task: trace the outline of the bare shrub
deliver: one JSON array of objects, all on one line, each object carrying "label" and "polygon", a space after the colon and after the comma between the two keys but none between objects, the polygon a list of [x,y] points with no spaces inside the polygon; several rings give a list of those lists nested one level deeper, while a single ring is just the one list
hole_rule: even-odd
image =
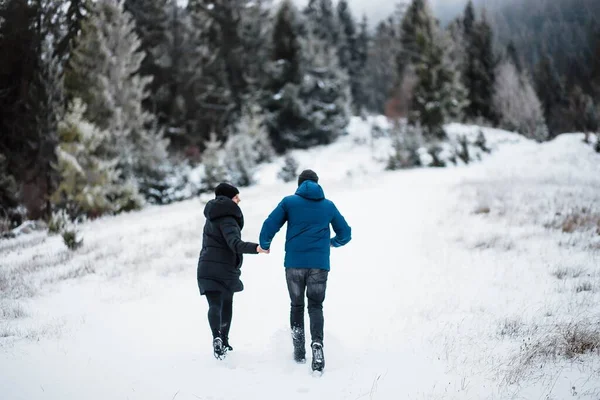
[{"label": "bare shrub", "polygon": [[0,237],[2,237],[2,235],[10,231],[11,227],[11,221],[6,217],[1,217],[0,215]]},{"label": "bare shrub", "polygon": [[62,237],[65,245],[71,250],[75,250],[79,249],[82,245],[83,243],[83,239],[79,237],[77,231],[73,230],[68,229],[70,230],[66,230],[62,233]]},{"label": "bare shrub", "polygon": [[78,267],[56,275],[46,280],[47,283],[62,281],[80,278],[91,274],[95,274],[96,270],[91,263],[86,263],[86,264]]},{"label": "bare shrub", "polygon": [[587,207],[578,207],[563,215],[559,215],[553,225],[556,229],[557,227],[566,233],[573,233],[577,231],[593,229],[600,233],[600,212]]},{"label": "bare shrub", "polygon": [[600,326],[597,322],[589,321],[581,321],[557,326],[536,337],[530,336],[523,340],[519,354],[512,360],[510,369],[505,379],[510,384],[516,383],[525,378],[537,368],[541,368],[548,362],[555,361],[559,358],[573,359],[586,354],[593,353],[600,354]]},{"label": "bare shrub", "polygon": [[520,321],[516,319],[506,319],[499,325],[498,332],[499,336],[504,337],[510,337],[512,338],[520,336],[524,333],[525,325]]},{"label": "bare shrub", "polygon": [[581,268],[574,268],[562,267],[564,268],[559,268],[553,271],[552,274],[554,276],[558,279],[561,280],[568,278],[577,278],[583,274],[585,269]]},{"label": "bare shrub", "polygon": [[0,317],[8,320],[24,318],[28,316],[28,314],[22,305],[18,303],[12,303],[2,302],[1,305],[2,307],[0,311]]},{"label": "bare shrub", "polygon": [[594,290],[594,287],[592,283],[588,281],[584,282],[580,283],[582,284],[577,285],[575,289],[577,293],[584,292],[589,292]]},{"label": "bare shrub", "polygon": [[481,206],[476,207],[473,213],[477,215],[484,214],[488,214],[492,211],[491,210],[489,206],[479,205]]}]

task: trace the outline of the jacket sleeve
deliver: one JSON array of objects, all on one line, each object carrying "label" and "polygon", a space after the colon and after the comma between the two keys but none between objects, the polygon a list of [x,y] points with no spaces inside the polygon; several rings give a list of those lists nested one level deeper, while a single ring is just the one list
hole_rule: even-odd
[{"label": "jacket sleeve", "polygon": [[345,245],[350,242],[351,238],[351,227],[347,223],[345,219],[334,205],[334,215],[331,224],[336,235],[335,237],[331,239],[331,246],[336,247],[340,247]]},{"label": "jacket sleeve", "polygon": [[271,213],[265,221],[262,227],[259,238],[260,245],[262,249],[268,250],[275,235],[276,235],[287,220],[287,215],[285,207],[285,198],[278,205]]},{"label": "jacket sleeve", "polygon": [[250,242],[245,242],[241,240],[241,232],[239,227],[235,220],[231,218],[224,218],[220,225],[220,229],[223,236],[229,247],[234,253],[241,254],[258,254],[257,249],[258,244]]}]

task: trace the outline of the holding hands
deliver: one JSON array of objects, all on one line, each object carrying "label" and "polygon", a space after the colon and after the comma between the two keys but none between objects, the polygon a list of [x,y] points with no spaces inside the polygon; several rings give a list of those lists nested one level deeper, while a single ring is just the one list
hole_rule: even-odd
[{"label": "holding hands", "polygon": [[265,254],[269,254],[270,252],[270,250],[266,250],[262,249],[260,245],[258,245],[257,248],[257,253],[262,254],[260,253]]}]

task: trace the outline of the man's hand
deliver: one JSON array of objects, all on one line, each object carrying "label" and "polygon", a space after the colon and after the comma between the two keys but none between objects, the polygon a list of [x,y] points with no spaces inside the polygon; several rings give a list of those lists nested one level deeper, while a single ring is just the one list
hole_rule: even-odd
[{"label": "man's hand", "polygon": [[258,245],[257,248],[257,253],[269,254],[270,252],[270,250],[266,250],[262,249],[260,245]]}]

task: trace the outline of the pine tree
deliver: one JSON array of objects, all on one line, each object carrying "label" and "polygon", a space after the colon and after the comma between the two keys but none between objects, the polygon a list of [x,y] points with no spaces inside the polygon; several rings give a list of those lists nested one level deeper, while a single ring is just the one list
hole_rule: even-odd
[{"label": "pine tree", "polygon": [[152,77],[152,81],[148,84],[149,94],[144,101],[144,106],[147,111],[156,115],[161,126],[166,125],[169,106],[171,102],[171,98],[160,96],[168,91],[162,88],[169,84],[169,72],[167,68],[168,46],[167,32],[169,20],[167,4],[167,0],[124,0],[124,8],[133,18],[135,24],[136,32],[141,44],[139,50],[145,54],[139,69],[139,74],[146,77]]},{"label": "pine tree", "polygon": [[0,210],[2,210],[0,217],[7,217],[6,212],[18,206],[18,202],[17,195],[18,187],[15,179],[9,171],[7,159],[3,154],[0,154]]},{"label": "pine tree", "polygon": [[308,4],[303,13],[306,18],[307,23],[306,32],[302,32],[303,37],[310,33],[316,38],[323,41],[332,47],[338,47],[339,35],[340,35],[338,22],[333,5],[332,0],[309,0]]},{"label": "pine tree", "polygon": [[167,76],[166,84],[160,87],[157,96],[163,101],[165,106],[157,117],[161,120],[165,130],[165,136],[169,139],[171,148],[178,150],[190,144],[191,135],[190,122],[193,118],[191,114],[194,108],[193,93],[189,88],[192,75],[194,71],[193,64],[193,47],[191,39],[192,35],[191,22],[186,10],[178,5],[176,0],[168,0],[167,7],[167,22],[165,35],[166,39],[166,52],[160,59],[161,65]]},{"label": "pine tree", "polygon": [[271,143],[268,132],[266,128],[265,119],[261,109],[255,105],[246,108],[242,114],[242,116],[233,129],[232,136],[238,135],[248,137],[254,152],[253,156],[254,162],[258,164],[272,161],[275,155],[275,152]]},{"label": "pine tree", "polygon": [[384,113],[386,103],[393,93],[394,88],[398,82],[397,68],[396,63],[399,53],[399,40],[398,33],[393,20],[382,22],[378,25],[374,36],[369,48],[369,55],[367,59],[367,64],[365,68],[365,82],[364,87],[366,99],[366,105],[368,110],[378,113]]},{"label": "pine tree", "polygon": [[64,24],[66,25],[66,31],[63,37],[59,40],[54,53],[60,58],[67,56],[70,51],[75,39],[79,34],[84,20],[89,11],[89,0],[70,0],[69,5],[66,11]]},{"label": "pine tree", "polygon": [[340,66],[335,50],[330,48],[326,43],[315,38],[309,37],[304,42],[303,49],[307,61],[306,74],[300,87],[300,98],[303,103],[302,109],[309,123],[308,130],[297,135],[300,142],[300,147],[306,148],[318,144],[327,144],[331,143],[344,132],[350,120],[352,99],[350,91],[350,78]]},{"label": "pine tree", "polygon": [[62,114],[63,99],[59,60],[55,55],[54,38],[58,37],[59,32],[55,23],[60,4],[56,2],[27,2],[19,0],[8,0],[0,3],[0,87],[0,108],[2,116],[0,120],[0,151],[7,159],[7,164],[18,185],[19,202],[26,207],[30,218],[35,219],[49,216],[51,211],[47,198],[56,186],[58,176],[53,166],[57,163],[54,149],[57,143],[57,120]]},{"label": "pine tree", "polygon": [[564,83],[556,69],[553,61],[548,55],[544,55],[541,61],[537,67],[535,75],[537,92],[542,103],[545,118],[547,121],[550,134],[550,138],[554,137],[558,134],[569,130],[569,122],[566,116],[568,105],[568,100]]},{"label": "pine tree", "polygon": [[224,157],[226,169],[228,173],[229,179],[233,185],[243,187],[252,186],[255,182],[255,175],[258,163],[256,161],[258,157],[256,150],[253,146],[254,145],[253,138],[247,134],[246,133],[231,135],[225,145]]},{"label": "pine tree", "polygon": [[404,15],[402,20],[400,30],[402,49],[402,55],[399,67],[399,75],[403,77],[404,69],[407,65],[417,63],[421,58],[419,42],[420,38],[424,33],[422,31],[432,24],[432,17],[426,0],[413,0]]},{"label": "pine tree", "polygon": [[494,105],[498,112],[501,126],[506,129],[516,131],[531,139],[542,141],[547,139],[548,133],[543,114],[542,105],[537,96],[528,76],[524,73],[520,75],[513,64],[509,61],[505,61],[498,66],[494,98]]},{"label": "pine tree", "polygon": [[202,184],[203,190],[207,192],[213,191],[216,186],[220,183],[226,181],[227,177],[227,174],[223,160],[222,143],[217,138],[216,134],[212,133],[209,140],[205,145],[205,149],[202,155],[202,163],[204,167],[204,176]]},{"label": "pine tree", "polygon": [[293,141],[295,130],[308,129],[308,124],[302,113],[302,108],[298,101],[299,89],[304,73],[302,69],[302,50],[299,35],[299,23],[296,9],[289,0],[284,0],[277,11],[272,34],[272,56],[268,67],[270,79],[266,86],[265,98],[264,102],[267,113],[267,124],[273,145],[278,153],[282,153],[291,146],[290,139]]},{"label": "pine tree", "polygon": [[481,21],[474,21],[472,18],[472,3],[469,3],[466,10],[464,19],[467,59],[464,72],[463,71],[464,84],[468,92],[468,96],[469,104],[466,110],[467,117],[474,119],[481,118],[494,122],[496,119],[492,106],[492,99],[494,88],[496,62],[493,50],[493,35],[492,30],[484,14]]},{"label": "pine tree", "polygon": [[278,174],[278,178],[282,180],[283,182],[288,183],[293,181],[297,178],[298,174],[298,170],[299,166],[297,161],[291,154],[287,154],[284,159],[284,164],[282,168]]},{"label": "pine tree", "polygon": [[466,5],[463,17],[462,22],[463,31],[465,36],[470,38],[473,34],[474,29],[475,27],[476,19],[474,6],[472,0],[469,0]]},{"label": "pine tree", "polygon": [[[358,34],[355,21],[348,4],[347,0],[339,0],[337,7],[337,14],[340,30],[340,34],[338,46],[338,55],[340,67],[345,68],[350,80],[352,98],[361,98],[360,52],[358,45]],[[357,113],[360,107],[357,103],[353,102],[355,112]]]},{"label": "pine tree", "polygon": [[296,10],[290,1],[284,1],[277,12],[273,32],[273,56],[269,67],[271,79],[267,87],[267,93],[264,105],[267,113],[266,120],[272,142],[276,150],[281,153],[290,148],[306,148],[319,144],[331,143],[338,135],[342,134],[349,120],[349,110],[350,98],[348,77],[339,65],[336,52],[325,41],[315,38],[309,34],[307,38],[300,40],[299,35],[302,26]]},{"label": "pine tree", "polygon": [[166,161],[166,142],[157,128],[154,116],[142,109],[142,101],[148,97],[147,87],[152,78],[139,76],[139,71],[144,54],[139,51],[140,42],[135,32],[135,25],[130,15],[123,8],[123,3],[116,0],[100,0],[95,3],[90,20],[84,27],[75,50],[70,61],[70,91],[74,97],[80,96],[88,108],[85,117],[91,122],[111,134],[110,149],[118,160],[119,166],[125,181],[135,177],[141,181],[161,179],[162,173],[161,169]]},{"label": "pine tree", "polygon": [[366,71],[368,62],[369,50],[369,45],[370,39],[368,29],[368,20],[365,14],[360,25],[360,31],[357,40],[357,63],[355,81],[356,88],[353,94],[353,101],[358,111],[361,111],[367,108],[367,93],[368,89],[366,86]]},{"label": "pine tree", "polygon": [[126,192],[133,196],[126,198],[121,197],[123,193],[120,187],[119,174],[115,166],[115,160],[108,159],[105,147],[109,138],[109,134],[99,129],[84,119],[85,106],[79,99],[75,99],[64,118],[59,125],[59,132],[60,144],[57,149],[58,163],[58,169],[61,175],[61,182],[51,199],[54,206],[67,211],[71,218],[76,218],[84,214],[93,217],[110,212],[117,212],[124,211],[118,207],[124,204],[129,204],[128,209],[141,207],[142,199],[134,192]]},{"label": "pine tree", "polygon": [[[419,0],[414,0],[404,18],[402,31],[410,36],[403,38],[403,45],[416,53],[412,55],[408,55],[407,59],[412,60],[416,80],[409,93],[411,100],[409,107],[409,123],[414,124],[418,123],[422,126],[424,135],[429,138],[442,138],[446,136],[442,126],[450,119],[460,119],[465,104],[465,94],[459,78],[455,71],[447,48],[443,47],[448,38],[439,32],[437,25],[426,3]],[[403,79],[405,83],[410,76],[407,72],[413,70],[405,68]],[[406,20],[411,17],[415,18],[418,23]],[[408,39],[415,40],[414,44]]]}]

